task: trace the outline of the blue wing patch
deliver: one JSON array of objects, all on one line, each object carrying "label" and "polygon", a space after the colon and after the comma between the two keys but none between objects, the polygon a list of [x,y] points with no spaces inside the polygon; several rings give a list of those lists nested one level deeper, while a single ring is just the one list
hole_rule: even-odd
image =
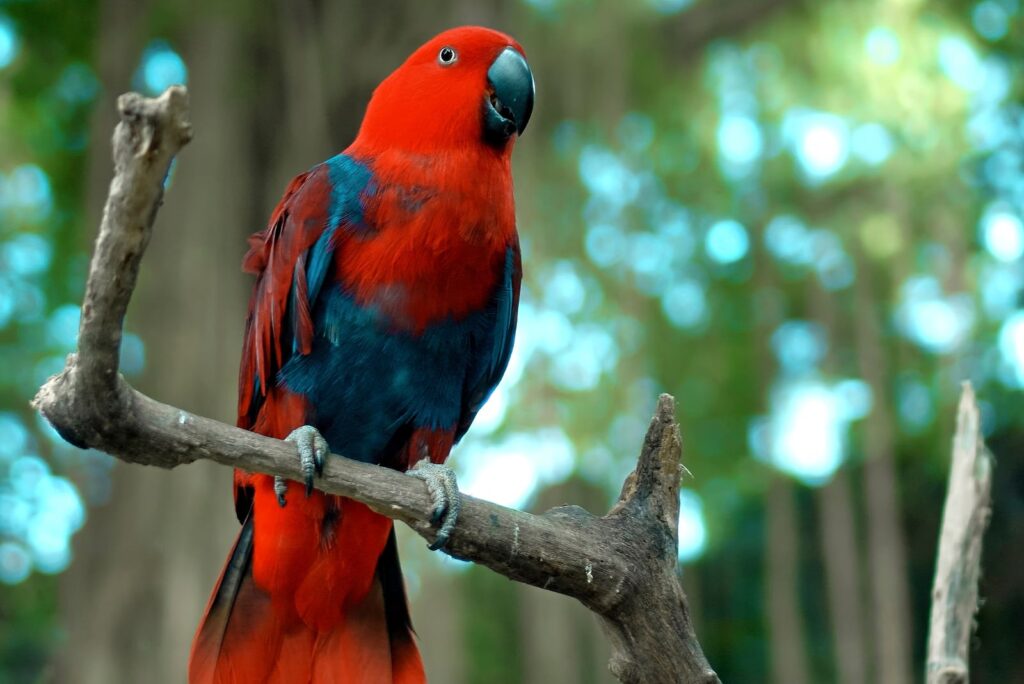
[{"label": "blue wing patch", "polygon": [[515,332],[520,267],[518,251],[510,247],[501,278],[487,307],[462,319],[441,321],[416,334],[392,328],[387,317],[374,307],[358,305],[350,294],[339,288],[329,288],[321,295],[314,317],[317,333],[310,355],[293,356],[277,377],[290,391],[305,395],[317,412],[315,424],[335,451],[353,459],[374,462],[386,455],[387,444],[406,427],[447,430],[455,428],[457,438],[461,438],[503,374],[510,356]]},{"label": "blue wing patch", "polygon": [[507,248],[502,280],[491,303],[494,319],[492,338],[484,344],[476,356],[477,360],[467,376],[467,385],[464,391],[464,406],[456,434],[456,442],[465,434],[477,414],[499,383],[506,369],[511,356],[516,331],[521,267],[518,244]]}]

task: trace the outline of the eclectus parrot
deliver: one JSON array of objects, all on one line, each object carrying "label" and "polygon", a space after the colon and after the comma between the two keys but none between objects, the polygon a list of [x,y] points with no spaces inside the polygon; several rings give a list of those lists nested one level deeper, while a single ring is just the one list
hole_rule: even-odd
[{"label": "eclectus parrot", "polygon": [[405,471],[427,481],[442,526],[435,546],[444,544],[454,525],[460,495],[445,460],[501,378],[510,357],[516,324],[521,272],[510,163],[513,144],[526,127],[533,107],[534,81],[520,45],[508,36],[486,28],[466,27],[446,31],[419,48],[374,91],[355,141],[345,151],[291,180],[265,231],[252,236],[243,267],[257,276],[247,319],[240,370],[238,426],[295,443],[307,479],[303,484],[236,470],[234,481],[235,510],[243,525],[196,634],[188,674],[192,683],[325,682],[412,683],[426,680],[411,628],[391,520],[358,502],[312,490],[313,478],[328,452]]}]

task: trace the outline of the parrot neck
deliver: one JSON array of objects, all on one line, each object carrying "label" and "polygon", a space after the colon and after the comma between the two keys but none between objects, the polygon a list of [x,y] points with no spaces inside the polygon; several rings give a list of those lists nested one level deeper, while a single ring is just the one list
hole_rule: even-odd
[{"label": "parrot neck", "polygon": [[517,245],[511,172],[508,155],[470,149],[456,150],[430,155],[390,149],[371,156],[354,144],[346,153],[361,160],[372,171],[372,188],[364,198],[364,221],[375,229],[375,239],[352,240],[338,251],[342,282],[355,293],[360,303],[384,310],[399,327],[422,331],[427,326],[446,319],[458,320],[486,305],[500,277],[508,249]]},{"label": "parrot neck", "polygon": [[438,217],[448,212],[458,211],[450,225],[437,228],[442,232],[461,235],[467,242],[481,248],[488,242],[501,252],[515,234],[515,226],[511,161],[511,144],[504,150],[497,150],[484,144],[440,150],[430,153],[393,147],[375,149],[357,141],[344,153],[365,164],[371,171],[377,204],[388,205],[390,199],[408,212],[407,221],[412,222]]},{"label": "parrot neck", "polygon": [[430,145],[428,140],[411,141],[407,144],[399,144],[389,141],[381,141],[362,132],[344,153],[356,159],[368,160],[374,166],[377,175],[386,175],[390,172],[401,174],[416,173],[420,170],[451,176],[456,183],[464,175],[480,174],[497,179],[503,175],[511,176],[511,158],[515,137],[500,149],[482,142],[469,145]]}]

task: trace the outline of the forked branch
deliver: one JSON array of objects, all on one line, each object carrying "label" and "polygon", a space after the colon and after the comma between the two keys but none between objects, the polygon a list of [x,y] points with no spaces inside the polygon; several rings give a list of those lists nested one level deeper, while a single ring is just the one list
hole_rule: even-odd
[{"label": "forked branch", "polygon": [[[619,501],[610,513],[599,518],[575,506],[560,507],[537,516],[466,496],[447,550],[451,555],[481,564],[512,579],[574,597],[599,616],[613,645],[612,672],[624,682],[718,682],[695,636],[676,572],[681,445],[672,397],[661,396],[635,470],[626,481]],[[132,389],[117,371],[123,321],[144,250],[148,242],[170,162],[191,137],[186,90],[175,86],[155,100],[128,93],[118,100],[121,117],[113,138],[115,169],[90,269],[82,311],[78,353],[69,355],[65,369],[41,387],[33,403],[66,440],[78,446],[100,449],[128,462],[169,468],[201,459],[296,480],[301,479],[300,465],[292,445],[189,413],[154,400]],[[318,487],[326,492],[360,500],[378,512],[405,523],[431,542],[436,532],[429,521],[432,506],[423,482],[395,471],[335,456],[329,459]]]}]

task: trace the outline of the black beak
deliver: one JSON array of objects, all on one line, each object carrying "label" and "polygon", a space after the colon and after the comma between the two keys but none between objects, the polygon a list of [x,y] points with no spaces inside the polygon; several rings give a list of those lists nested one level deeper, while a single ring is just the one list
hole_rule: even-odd
[{"label": "black beak", "polygon": [[484,104],[484,130],[486,139],[493,144],[502,145],[514,134],[523,134],[532,112],[535,88],[533,77],[529,67],[522,55],[512,47],[507,47],[499,54],[490,67],[487,73],[489,92]]}]

